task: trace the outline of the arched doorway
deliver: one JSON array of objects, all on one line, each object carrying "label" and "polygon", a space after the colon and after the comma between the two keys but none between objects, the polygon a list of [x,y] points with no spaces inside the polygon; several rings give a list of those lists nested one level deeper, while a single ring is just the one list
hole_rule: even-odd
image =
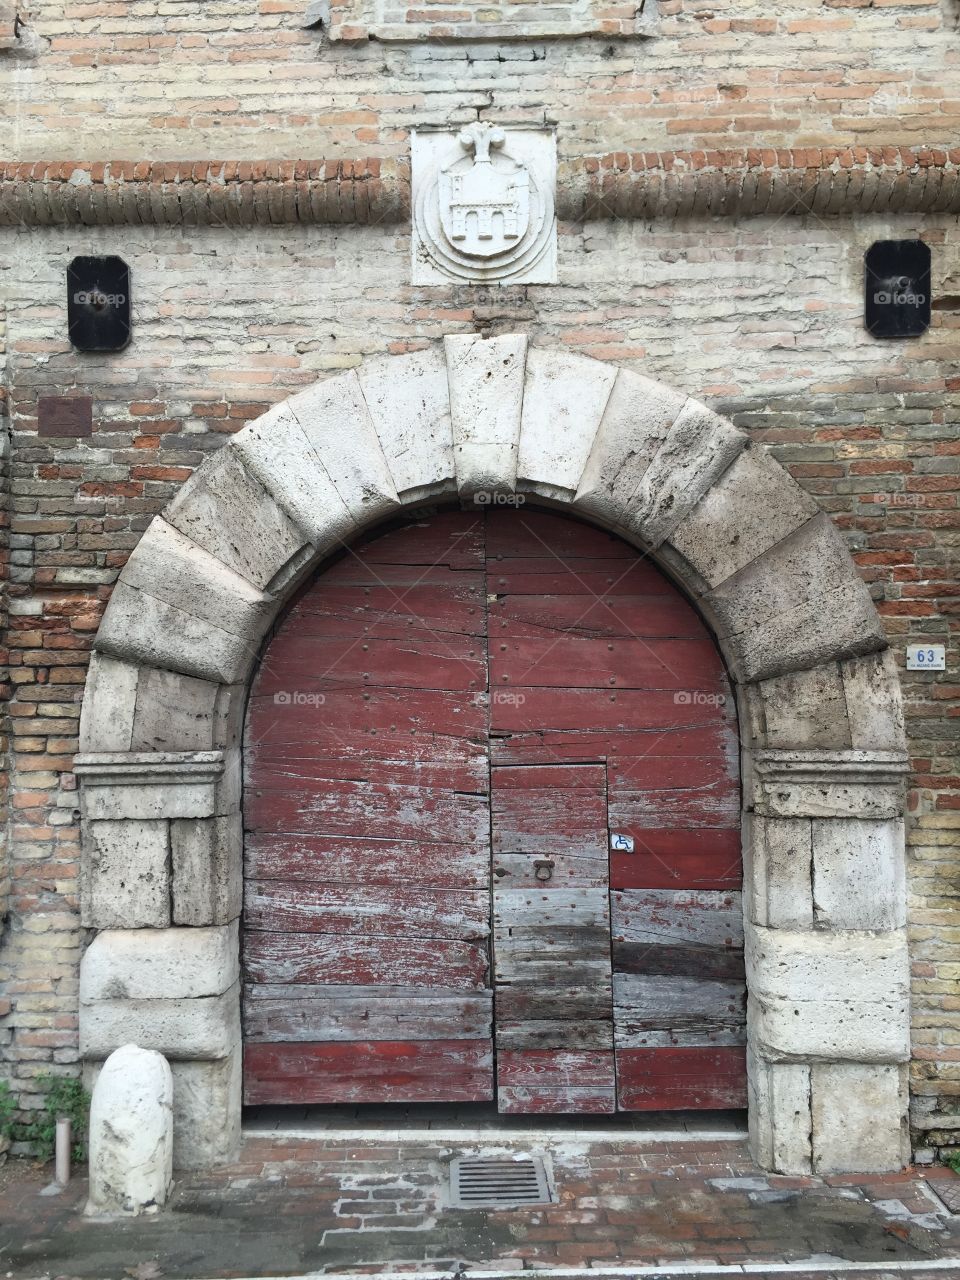
[{"label": "arched doorway", "polygon": [[910,1057],[903,820],[907,758],[896,664],[865,586],[836,527],[766,451],[702,404],[640,374],[558,350],[531,349],[522,335],[456,335],[426,349],[366,363],[295,395],[244,428],[199,469],[144,534],[119,577],[97,634],[83,699],[77,772],[83,812],[82,922],[97,933],[80,962],[80,1054],[91,1070],[117,1047],[132,1041],[166,1054],[174,1071],[175,1161],[185,1169],[230,1159],[240,1139],[242,1049],[238,931],[242,886],[241,762],[243,706],[264,636],[310,572],[371,529],[437,502],[540,502],[613,532],[669,570],[709,622],[735,685],[742,741],[745,968],[748,976],[747,1065],[751,1149],[764,1167],[794,1173],[898,1168],[906,1153],[906,1063]]},{"label": "arched doorway", "polygon": [[250,1103],[495,1101],[504,1113],[737,1107],[746,1105],[745,1020],[737,731],[732,691],[720,656],[700,616],[655,566],[620,539],[570,517],[531,509],[475,507],[429,513],[354,548],[303,588],[266,646],[251,691],[245,731],[244,1094]]}]

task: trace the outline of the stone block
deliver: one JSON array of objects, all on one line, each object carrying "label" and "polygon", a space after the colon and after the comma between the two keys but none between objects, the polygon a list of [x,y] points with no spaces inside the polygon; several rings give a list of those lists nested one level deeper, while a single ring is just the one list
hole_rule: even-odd
[{"label": "stone block", "polygon": [[242,1050],[239,1045],[220,1061],[174,1061],[170,1064],[173,1076],[173,1167],[179,1170],[207,1169],[234,1160],[240,1148],[241,1120]]},{"label": "stone block", "polygon": [[435,345],[426,350],[365,362],[357,371],[361,389],[396,489],[405,502],[417,501],[451,490],[455,479],[449,389],[445,356],[442,346]]},{"label": "stone block", "polygon": [[171,1060],[216,1060],[228,1056],[240,1042],[239,989],[238,984],[219,996],[188,999],[151,999],[103,1000],[80,1006],[80,1053],[83,1058],[104,1058],[122,1044],[133,1041],[158,1051]]},{"label": "stone block", "polygon": [[745,950],[748,994],[748,1038],[758,1056],[768,1061],[804,1061],[899,1062],[909,1057],[909,978],[905,932],[901,931],[886,934],[798,932],[747,925]]},{"label": "stone block", "polygon": [[291,520],[256,477],[246,470],[238,453],[230,449],[222,449],[205,461],[164,510],[164,519],[197,545],[262,591],[269,588],[276,578],[282,580],[291,562],[298,563],[305,548],[311,553],[306,536]]},{"label": "stone block", "polygon": [[812,821],[814,913],[818,927],[840,930],[895,930],[906,926],[906,890],[905,885],[904,826],[901,820],[884,821],[829,819]]},{"label": "stone block", "polygon": [[252,664],[262,635],[274,611],[273,603],[242,577],[186,539],[179,531],[156,517],[131,556],[112,595],[97,636],[97,649],[116,656],[226,684],[240,680]]},{"label": "stone block", "polygon": [[220,995],[239,982],[239,958],[238,925],[234,923],[221,927],[112,930],[102,930],[83,954],[80,969],[80,1004],[85,1005],[117,1000],[191,999]]},{"label": "stone block", "polygon": [[724,651],[731,654],[736,676],[743,681],[759,680],[886,648],[886,639],[866,586],[857,573],[842,537],[828,516],[820,514],[704,596],[704,604],[713,615]]},{"label": "stone block", "polygon": [[773,678],[752,686],[761,703],[764,726],[763,742],[766,747],[787,749],[816,748],[844,749],[851,746],[851,733],[840,665],[834,663]]},{"label": "stone block", "polygon": [[714,587],[746,566],[818,513],[818,505],[759,443],[746,447],[673,531],[670,540],[672,545],[708,586]]},{"label": "stone block", "polygon": [[356,521],[348,510],[331,476],[327,473],[303,428],[286,404],[272,409],[251,423],[233,438],[229,448],[235,450],[249,472],[254,475],[321,553],[326,553],[348,542],[357,530]]},{"label": "stone block", "polygon": [[747,814],[744,823],[744,870],[745,904],[748,919],[758,925],[788,929],[810,928],[813,924],[813,898],[811,884],[811,820],[766,818]]},{"label": "stone block", "polygon": [[134,1215],[157,1212],[166,1202],[172,1179],[173,1157],[173,1084],[169,1065],[160,1054],[128,1043],[114,1051],[103,1065],[93,1091],[89,1124],[89,1197],[85,1211],[89,1215]]},{"label": "stone block", "polygon": [[813,1154],[813,1172],[822,1175],[846,1173],[880,1173],[900,1170],[909,1160],[908,1136],[906,1130],[906,1102],[905,1069],[894,1065],[864,1065],[842,1062],[813,1066],[811,1075]]},{"label": "stone block", "polygon": [[527,344],[526,336],[515,335],[485,339],[477,335],[459,335],[444,338],[450,393],[451,422],[458,492],[466,496],[486,492],[514,492],[516,484]]},{"label": "stone block", "polygon": [[898,670],[893,652],[886,648],[881,652],[851,659],[840,664],[851,730],[852,746],[871,750],[906,751],[903,705]]},{"label": "stone block", "polygon": [[217,710],[220,685],[178,673],[142,667],[140,671],[130,750],[137,752],[197,752],[208,751],[220,745],[216,740]]},{"label": "stone block", "polygon": [[611,527],[621,523],[624,509],[636,491],[645,471],[685,404],[686,397],[670,388],[626,369],[620,369],[610,394],[605,411],[577,489],[576,506]]},{"label": "stone block", "polygon": [[392,514],[399,505],[399,498],[376,431],[367,408],[356,372],[350,371],[321,382],[288,400],[287,406],[301,426],[320,464],[332,481],[350,516],[358,527],[363,528]]},{"label": "stone block", "polygon": [[239,916],[242,905],[242,822],[240,813],[222,817],[202,820],[174,820],[171,824],[172,904],[173,924],[198,926],[223,924]]},{"label": "stone block", "polygon": [[84,692],[80,720],[80,751],[126,751],[131,749],[140,668],[136,665],[94,651],[91,657]]},{"label": "stone block", "polygon": [[554,498],[568,497],[576,490],[609,398],[617,371],[611,366],[589,358],[558,351],[531,348],[527,355],[517,468],[518,488]]},{"label": "stone block", "polygon": [[619,522],[647,546],[656,548],[669,538],[676,527],[726,471],[746,445],[748,436],[692,398],[687,401],[643,473],[636,491],[628,501]]},{"label": "stone block", "polygon": [[160,820],[127,820],[123,821],[89,821],[85,823],[82,868],[81,916],[83,926],[100,929],[123,928],[166,928],[170,923],[169,833],[167,822]]},{"label": "stone block", "polygon": [[772,1063],[761,1060],[748,1049],[747,1058],[749,1103],[748,1108],[748,1123],[751,1154],[762,1168],[781,1174],[803,1175],[811,1172],[812,1162],[811,1137],[811,1068],[804,1064]]}]

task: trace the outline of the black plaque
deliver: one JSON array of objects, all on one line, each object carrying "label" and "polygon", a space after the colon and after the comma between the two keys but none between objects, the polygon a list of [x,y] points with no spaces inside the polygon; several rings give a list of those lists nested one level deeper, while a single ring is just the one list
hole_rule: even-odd
[{"label": "black plaque", "polygon": [[74,258],[67,270],[69,335],[72,345],[80,351],[97,352],[119,351],[129,343],[131,328],[130,273],[126,263],[116,256]]},{"label": "black plaque", "polygon": [[929,326],[931,313],[931,252],[929,246],[919,240],[887,240],[874,243],[865,255],[865,324],[872,336],[879,338],[910,338],[922,335]]},{"label": "black plaque", "polygon": [[38,422],[38,436],[45,437],[80,438],[92,435],[92,398],[88,396],[41,396],[38,400],[37,418]]}]

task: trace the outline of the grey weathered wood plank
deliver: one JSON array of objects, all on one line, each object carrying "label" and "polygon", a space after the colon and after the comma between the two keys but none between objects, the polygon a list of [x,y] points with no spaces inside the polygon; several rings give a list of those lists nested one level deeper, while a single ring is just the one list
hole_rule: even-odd
[{"label": "grey weathered wood plank", "polygon": [[489,894],[482,890],[457,890],[356,885],[341,886],[271,881],[248,881],[245,887],[245,926],[247,930],[315,932],[322,933],[400,935],[414,934],[420,937],[474,940],[488,937]]},{"label": "grey weathered wood plank", "polygon": [[668,946],[691,943],[719,947],[743,947],[742,894],[733,891],[632,889],[616,891],[611,894],[611,926],[614,940],[619,942],[646,943]]},{"label": "grey weathered wood plank", "polygon": [[746,989],[744,983],[708,981],[686,978],[624,974],[613,976],[614,1012],[618,1027],[646,1030],[695,1029],[708,1031],[741,1026],[745,1021]]},{"label": "grey weathered wood plank", "polygon": [[488,993],[469,996],[438,998],[434,992],[425,989],[416,997],[338,997],[335,986],[325,998],[305,998],[300,987],[291,985],[283,996],[257,996],[249,988],[244,994],[245,1039],[252,1042],[373,1041],[397,1041],[488,1038],[492,1031],[492,1004]]},{"label": "grey weathered wood plank", "polygon": [[550,1049],[585,1050],[612,1050],[614,1043],[613,1026],[608,1012],[605,1019],[566,1020],[528,1019],[516,1021],[501,1018],[498,1013],[496,1025],[496,1038],[498,1050]]}]

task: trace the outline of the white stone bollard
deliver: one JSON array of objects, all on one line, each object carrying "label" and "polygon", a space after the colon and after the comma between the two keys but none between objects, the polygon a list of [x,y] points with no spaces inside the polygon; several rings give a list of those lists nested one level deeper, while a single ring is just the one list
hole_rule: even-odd
[{"label": "white stone bollard", "polygon": [[172,1179],[173,1136],[173,1087],[170,1066],[162,1054],[129,1043],[115,1050],[106,1060],[93,1089],[89,1129],[90,1186],[86,1214],[118,1214],[134,1216],[158,1211],[165,1204]]}]

